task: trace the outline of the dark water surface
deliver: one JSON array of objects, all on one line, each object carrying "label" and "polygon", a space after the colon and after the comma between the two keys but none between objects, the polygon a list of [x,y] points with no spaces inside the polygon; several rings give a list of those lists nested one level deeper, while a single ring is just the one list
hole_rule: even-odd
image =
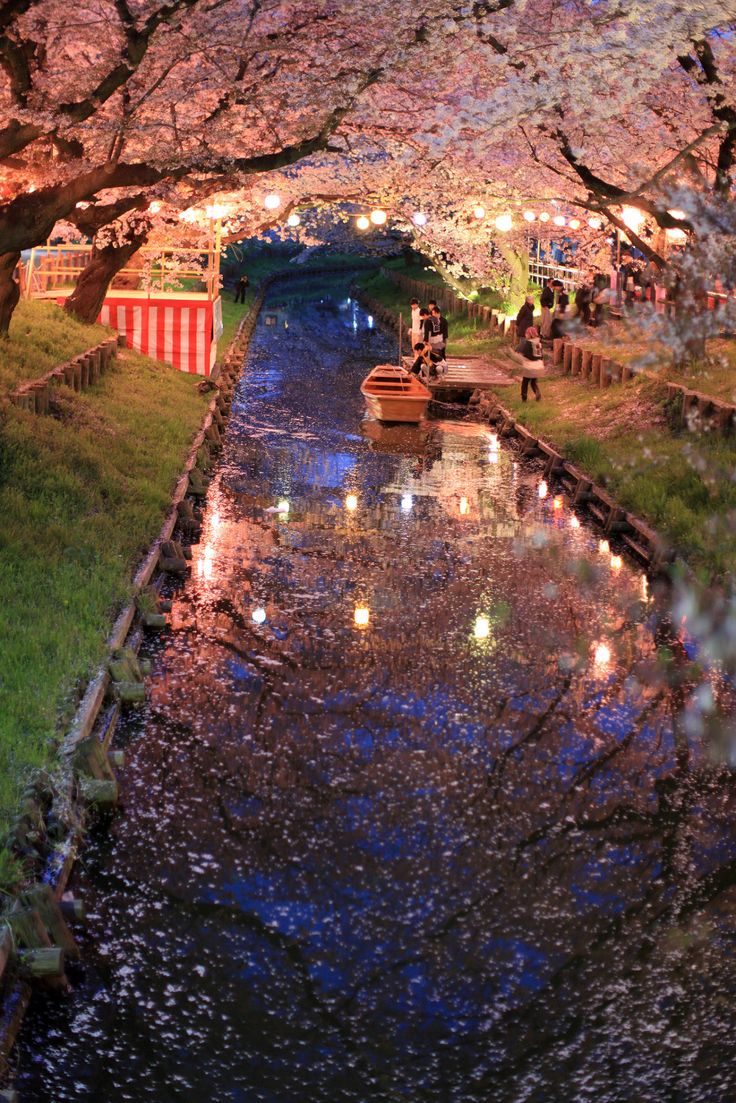
[{"label": "dark water surface", "polygon": [[[700,748],[698,709],[673,725],[673,714],[693,690],[688,641],[658,610],[640,573],[611,554],[529,466],[481,425],[443,420],[424,430],[361,428],[360,379],[394,348],[336,286],[334,304],[288,302],[282,287],[264,310],[241,383],[190,579],[175,594],[171,631],[150,646],[154,665],[149,703],[125,722],[124,808],[84,852],[74,883],[91,913],[73,995],[63,1002],[37,1000],[22,1034],[17,1085],[23,1102],[124,1101],[239,1103],[478,1101],[721,1103],[736,1098],[735,837],[732,775]],[[718,693],[707,679],[698,693]]]}]

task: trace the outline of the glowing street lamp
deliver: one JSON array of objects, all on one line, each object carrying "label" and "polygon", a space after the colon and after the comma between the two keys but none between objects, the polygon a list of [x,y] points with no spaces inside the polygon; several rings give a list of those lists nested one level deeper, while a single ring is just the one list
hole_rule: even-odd
[{"label": "glowing street lamp", "polygon": [[370,226],[370,222],[369,218],[364,215],[360,215],[356,220],[356,224],[357,228],[361,230],[367,230]]},{"label": "glowing street lamp", "polygon": [[281,204],[281,200],[280,196],[274,193],[266,195],[263,202],[264,207],[268,210],[276,210]]},{"label": "glowing street lamp", "polygon": [[385,224],[387,220],[387,213],[382,209],[376,209],[371,212],[370,221],[375,225],[379,226]]},{"label": "glowing street lamp", "polygon": [[496,216],[494,221],[495,227],[501,232],[509,232],[513,227],[513,219],[511,215],[507,213]]}]

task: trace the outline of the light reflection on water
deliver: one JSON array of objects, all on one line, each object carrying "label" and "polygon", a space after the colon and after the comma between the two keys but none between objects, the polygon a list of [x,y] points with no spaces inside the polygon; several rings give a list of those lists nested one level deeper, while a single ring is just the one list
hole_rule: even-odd
[{"label": "light reflection on water", "polygon": [[449,420],[414,429],[363,424],[358,382],[392,348],[353,303],[288,304],[275,294],[251,351],[190,579],[175,595],[171,630],[154,647],[150,703],[125,723],[124,810],[85,853],[75,884],[92,913],[74,996],[66,1004],[38,1004],[23,1033],[18,1084],[24,1101],[399,1101],[719,1101],[733,1098],[733,884],[736,854],[731,777],[672,718],[698,680],[681,633],[671,626],[635,570],[583,523],[575,528],[569,507],[485,427]]}]

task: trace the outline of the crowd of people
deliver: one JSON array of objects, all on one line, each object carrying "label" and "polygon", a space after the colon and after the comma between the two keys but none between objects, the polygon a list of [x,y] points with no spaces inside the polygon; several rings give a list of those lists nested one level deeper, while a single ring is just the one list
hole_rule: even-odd
[{"label": "crowd of people", "polygon": [[415,297],[411,302],[411,328],[410,333],[411,345],[415,358],[410,370],[417,375],[425,374],[429,378],[438,376],[446,362],[446,353],[448,338],[448,323],[436,301],[430,300],[426,307],[422,307]]}]

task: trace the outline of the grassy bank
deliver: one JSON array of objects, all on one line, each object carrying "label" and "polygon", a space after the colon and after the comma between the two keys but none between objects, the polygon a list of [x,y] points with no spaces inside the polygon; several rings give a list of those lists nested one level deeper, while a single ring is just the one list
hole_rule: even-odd
[{"label": "grassy bank", "polygon": [[736,467],[736,444],[726,439],[677,431],[670,423],[664,384],[640,377],[603,391],[568,376],[541,380],[544,401],[521,403],[518,386],[499,391],[499,398],[523,424],[550,441],[598,483],[608,487],[622,506],[651,523],[705,579],[732,574],[736,566],[736,550],[726,528],[728,517],[736,508],[736,488],[730,475]]},{"label": "grassy bank", "polygon": [[[192,378],[125,349],[101,383],[81,395],[60,387],[55,416],[38,417],[11,407],[0,422],[0,589],[0,836],[4,838],[26,772],[49,762],[53,743],[75,708],[81,686],[105,654],[104,643],[114,616],[129,595],[132,570],[160,529],[175,482],[207,404]],[[51,329],[69,348],[79,331],[59,310]],[[33,329],[43,347],[47,346],[47,304],[27,304],[38,312]],[[0,883],[6,884],[12,875],[7,851],[0,852]],[[84,348],[99,340],[96,326],[82,332]]]},{"label": "grassy bank", "polygon": [[[464,313],[451,313],[447,315],[449,328],[448,354],[455,356],[483,355],[497,351],[501,343],[501,338],[491,336],[480,319],[470,318]],[[402,312],[405,323],[410,319],[409,300],[406,293],[379,272],[361,273],[353,282],[374,299],[393,310],[397,315]],[[414,274],[411,270],[397,262],[392,265],[399,271],[414,278],[423,278]]]},{"label": "grassy bank", "polygon": [[6,391],[23,381],[37,378],[65,361],[97,344],[110,334],[103,326],[88,326],[67,315],[54,302],[22,300],[13,314],[8,338],[0,343],[0,392]]}]

